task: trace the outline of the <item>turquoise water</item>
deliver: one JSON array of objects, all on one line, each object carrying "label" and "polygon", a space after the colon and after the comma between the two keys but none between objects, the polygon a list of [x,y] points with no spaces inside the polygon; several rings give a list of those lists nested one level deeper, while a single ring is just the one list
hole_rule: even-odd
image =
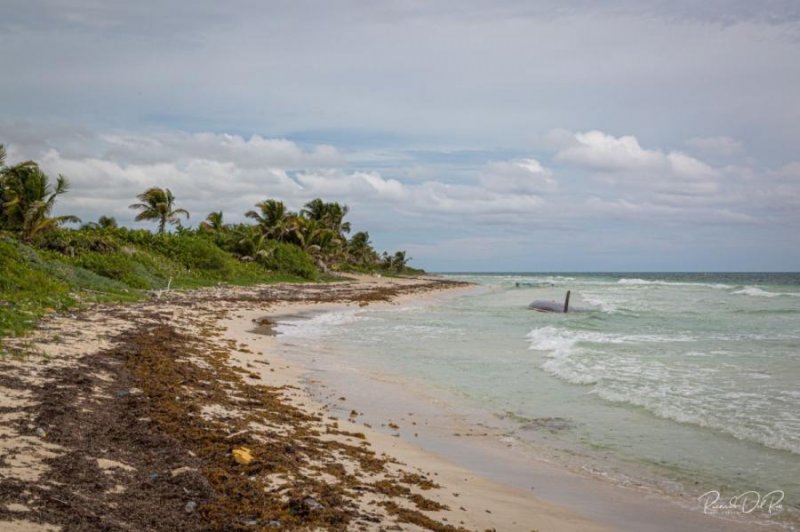
[{"label": "turquoise water", "polygon": [[[575,465],[621,482],[641,484],[693,500],[710,489],[731,497],[745,490],[785,492],[783,520],[795,521],[800,504],[800,274],[450,274],[485,287],[479,293],[423,305],[353,310],[318,316],[297,327],[296,334],[325,336],[326,345],[352,362],[437,390],[467,407],[483,411],[516,440],[542,446]],[[564,315],[533,312],[525,309],[533,299],[563,300],[565,290],[572,290],[572,306],[581,311]]]}]

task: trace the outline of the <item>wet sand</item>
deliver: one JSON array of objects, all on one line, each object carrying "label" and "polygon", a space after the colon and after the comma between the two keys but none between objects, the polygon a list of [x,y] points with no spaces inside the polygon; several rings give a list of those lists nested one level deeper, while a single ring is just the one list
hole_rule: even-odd
[{"label": "wet sand", "polygon": [[[352,430],[366,430],[371,441],[390,443],[388,452],[397,454],[410,447],[418,453],[415,463],[434,471],[443,467],[454,467],[472,479],[479,478],[492,484],[491,489],[501,493],[512,487],[525,498],[565,508],[596,526],[617,530],[678,531],[744,531],[753,529],[753,522],[703,514],[699,502],[693,505],[646,490],[640,486],[620,486],[590,473],[571,470],[542,456],[532,456],[530,448],[501,436],[485,413],[465,411],[462,404],[458,410],[442,401],[442,396],[391,376],[347,365],[324,345],[295,338],[270,338],[267,343],[257,338],[249,338],[243,325],[263,317],[245,316],[227,323],[229,333],[244,341],[255,341],[254,345],[266,346],[269,352],[280,355],[284,370],[303,391],[299,396],[305,401],[311,401],[349,423]],[[294,307],[268,314],[273,327],[328,312],[342,310],[341,306]],[[502,528],[494,521],[498,530],[525,530],[524,519],[533,517],[523,515],[523,521],[506,522]],[[429,294],[426,299],[441,299],[458,295],[457,292]],[[763,522],[758,525],[759,530],[784,530],[778,524],[764,526]]]},{"label": "wet sand", "polygon": [[528,491],[496,483],[395,437],[339,419],[303,389],[303,368],[293,367],[270,351],[269,322],[253,323],[254,317],[339,305],[381,304],[463,286],[436,279],[388,279],[361,277],[350,282],[325,285],[281,285],[245,288],[223,287],[187,292],[170,292],[143,304],[94,308],[48,317],[29,337],[4,340],[4,347],[15,354],[0,363],[0,530],[258,530],[262,529],[397,530],[602,530],[597,525],[560,506],[540,501]]},{"label": "wet sand", "polygon": [[[276,321],[307,312],[324,312],[348,306],[387,305],[475,288],[436,279],[389,279],[360,276],[347,283],[216,288],[166,294],[142,304],[94,308],[49,317],[28,337],[3,343],[17,355],[0,361],[0,530],[444,530],[736,530],[735,525],[663,504],[631,489],[629,493],[508,452],[508,448],[480,435],[480,429],[433,406],[424,393],[382,376],[342,367],[344,378],[321,381],[314,368],[297,362],[274,335]],[[236,461],[244,451],[251,460]]]}]

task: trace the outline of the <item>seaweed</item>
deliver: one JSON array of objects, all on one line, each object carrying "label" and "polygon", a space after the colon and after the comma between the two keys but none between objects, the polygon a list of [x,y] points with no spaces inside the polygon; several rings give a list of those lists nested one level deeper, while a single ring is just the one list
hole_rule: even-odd
[{"label": "seaweed", "polygon": [[[276,301],[347,301],[361,303],[390,300],[404,293],[449,287],[450,282],[435,280],[414,285],[372,288],[312,285],[214,289],[164,295],[164,299],[189,311],[177,325],[174,312],[158,306],[165,301],[105,309],[107,316],[129,321],[130,326],[114,338],[110,350],[85,355],[70,365],[55,364],[42,368],[40,385],[19,382],[6,372],[3,386],[31,388],[35,399],[15,428],[22,435],[44,426],[47,441],[65,450],[46,462],[50,469],[37,481],[0,479],[0,502],[27,504],[26,520],[62,525],[67,530],[203,530],[305,529],[340,530],[409,523],[431,530],[461,530],[423,513],[445,511],[447,507],[418,493],[440,488],[426,476],[402,471],[390,457],[376,455],[363,434],[340,430],[335,423],[291,404],[284,394],[290,390],[250,382],[253,372],[232,365],[230,355],[241,347],[223,340],[216,321],[227,316],[229,311],[204,309],[211,301],[232,309],[251,301],[261,308]],[[238,447],[248,447],[254,459],[248,463],[236,463],[231,452]],[[0,503],[0,518],[22,517]],[[97,459],[121,466],[105,470]]]}]

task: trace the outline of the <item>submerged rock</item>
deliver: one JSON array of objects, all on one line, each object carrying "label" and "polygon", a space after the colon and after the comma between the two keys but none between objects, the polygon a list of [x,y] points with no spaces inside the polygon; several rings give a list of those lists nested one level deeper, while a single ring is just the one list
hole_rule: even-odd
[{"label": "submerged rock", "polygon": [[574,429],[575,427],[575,423],[567,418],[559,417],[544,417],[540,418],[535,418],[520,427],[524,430],[546,430],[553,433]]}]

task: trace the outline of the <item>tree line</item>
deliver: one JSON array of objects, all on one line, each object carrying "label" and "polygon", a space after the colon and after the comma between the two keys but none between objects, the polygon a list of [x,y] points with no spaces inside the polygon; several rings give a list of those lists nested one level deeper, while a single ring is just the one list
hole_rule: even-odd
[{"label": "tree line", "polygon": [[[137,202],[129,206],[137,212],[135,221],[150,221],[156,223],[156,234],[165,235],[169,226],[175,226],[177,234],[203,235],[220,247],[246,261],[267,262],[281,245],[291,245],[310,256],[321,271],[340,270],[374,271],[381,270],[402,273],[410,270],[406,251],[379,254],[374,248],[366,231],[351,233],[351,223],[345,219],[349,211],[349,206],[316,198],[307,203],[297,212],[290,211],[282,200],[266,199],[244,214],[252,223],[226,224],[222,211],[210,212],[196,229],[185,228],[181,222],[190,218],[190,212],[176,205],[176,198],[169,188],[151,187],[137,196]],[[53,216],[53,210],[58,198],[70,190],[68,178],[61,175],[53,182],[33,160],[7,166],[5,148],[0,144],[0,231],[15,235],[24,242],[33,244],[69,223],[82,223],[78,217],[71,215]],[[117,230],[119,223],[111,216],[101,216],[97,221],[84,224],[76,231]]]}]

